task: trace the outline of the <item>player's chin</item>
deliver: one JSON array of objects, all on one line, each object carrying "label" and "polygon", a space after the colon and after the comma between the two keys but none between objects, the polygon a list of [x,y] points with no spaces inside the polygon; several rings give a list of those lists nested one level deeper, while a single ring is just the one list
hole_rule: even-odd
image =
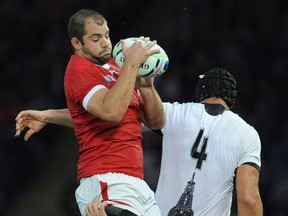
[{"label": "player's chin", "polygon": [[101,56],[102,61],[107,63],[110,59],[111,57],[111,53],[108,53]]},{"label": "player's chin", "polygon": [[106,55],[104,56],[95,58],[94,57],[92,61],[98,64],[102,65],[108,63],[108,62],[111,58],[111,56],[110,55]]}]

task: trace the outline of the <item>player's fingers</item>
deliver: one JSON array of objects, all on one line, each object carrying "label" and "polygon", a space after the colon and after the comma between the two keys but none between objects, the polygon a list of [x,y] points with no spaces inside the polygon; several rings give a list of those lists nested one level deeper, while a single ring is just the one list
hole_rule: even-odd
[{"label": "player's fingers", "polygon": [[108,204],[104,202],[102,202],[98,204],[98,210],[100,211],[100,215],[98,216],[102,215],[100,216],[107,216],[105,209],[105,208]]},{"label": "player's fingers", "polygon": [[145,43],[144,39],[140,39],[139,38],[134,42],[136,43],[138,43],[143,47],[147,46],[146,45],[146,41]]},{"label": "player's fingers", "polygon": [[19,123],[20,122],[16,122],[16,123],[15,127],[16,125],[15,129],[16,129],[15,137],[18,137],[20,134],[22,130],[21,131],[21,127]]},{"label": "player's fingers", "polygon": [[31,136],[35,133],[35,131],[31,129],[29,129],[26,133],[24,137],[24,140],[27,141],[28,141]]},{"label": "player's fingers", "polygon": [[15,125],[16,127],[16,131],[15,136],[18,137],[24,129],[25,127],[25,121],[24,123],[22,118],[18,120],[17,120]]},{"label": "player's fingers", "polygon": [[121,44],[122,50],[125,50],[127,48],[127,44],[126,43],[123,39],[120,40]]},{"label": "player's fingers", "polygon": [[30,111],[28,110],[23,111],[19,112],[15,119],[16,121],[22,118],[28,117],[30,115]]},{"label": "player's fingers", "polygon": [[150,41],[150,37],[147,37],[141,36],[139,37],[138,37],[136,41],[141,42],[141,43],[143,46],[147,45],[147,42]]},{"label": "player's fingers", "polygon": [[87,215],[88,216],[101,216],[104,214],[101,214],[101,202],[99,202],[95,201],[91,203],[85,207],[85,211]]},{"label": "player's fingers", "polygon": [[150,42],[150,37],[145,37],[144,40],[146,44],[149,40]]},{"label": "player's fingers", "polygon": [[159,47],[155,46],[157,43],[157,42],[158,41],[154,40],[150,42],[148,44],[147,42],[146,48],[148,51],[149,55],[152,55],[160,52],[161,51]]},{"label": "player's fingers", "polygon": [[21,118],[16,119],[16,124],[15,122],[16,129],[19,129],[21,127],[23,120],[22,116]]},{"label": "player's fingers", "polygon": [[[97,208],[100,212],[101,210],[101,202],[97,205]],[[102,206],[102,208],[103,208],[103,207]]]},{"label": "player's fingers", "polygon": [[92,206],[91,205],[87,205],[85,208],[85,212],[87,216],[91,216],[92,212],[93,214]]},{"label": "player's fingers", "polygon": [[149,49],[148,52],[150,56],[154,54],[160,53],[160,49],[158,48],[153,49],[155,48],[151,49]]},{"label": "player's fingers", "polygon": [[16,124],[16,129],[20,129],[22,130],[28,125],[29,121],[30,120],[26,117],[28,116],[20,116],[20,117],[16,119],[16,122],[15,126]]},{"label": "player's fingers", "polygon": [[16,121],[20,119],[23,115],[23,111],[22,111],[19,113],[18,114],[15,119]]},{"label": "player's fingers", "polygon": [[[157,40],[153,40],[153,41],[150,42],[152,43],[147,43],[146,47],[148,48],[146,49],[151,49],[153,46],[157,44]],[[154,49],[153,48],[153,50],[154,50]],[[160,49],[159,50],[160,52]]]},{"label": "player's fingers", "polygon": [[102,211],[100,212],[105,212],[105,207],[109,205],[105,202],[100,202],[97,207],[98,207],[98,210]]},{"label": "player's fingers", "polygon": [[16,137],[18,137],[20,135],[22,130],[18,129],[16,129],[15,136]]}]

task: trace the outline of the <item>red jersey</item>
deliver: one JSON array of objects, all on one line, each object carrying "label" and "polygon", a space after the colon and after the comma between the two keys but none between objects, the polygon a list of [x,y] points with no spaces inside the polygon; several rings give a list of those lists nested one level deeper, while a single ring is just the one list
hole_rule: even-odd
[{"label": "red jersey", "polygon": [[65,94],[68,107],[73,120],[74,130],[79,147],[78,176],[78,181],[82,178],[91,176],[97,174],[101,174],[109,172],[122,173],[139,178],[143,178],[143,155],[142,142],[141,125],[139,111],[139,104],[137,92],[135,88],[133,97],[126,113],[119,124],[113,124],[102,120],[89,113],[83,106],[83,101],[86,95],[93,89],[104,86],[108,89],[112,88],[118,77],[120,69],[112,59],[105,65],[101,66],[79,56],[72,55],[66,69],[64,80]]}]

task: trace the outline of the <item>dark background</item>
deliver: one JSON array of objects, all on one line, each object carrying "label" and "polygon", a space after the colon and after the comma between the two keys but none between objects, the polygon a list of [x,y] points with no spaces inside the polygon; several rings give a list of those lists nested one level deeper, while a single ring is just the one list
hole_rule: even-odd
[{"label": "dark background", "polygon": [[[40,1],[36,0],[2,0],[0,4],[1,31],[0,36],[0,63],[1,67],[0,92],[1,109],[0,116],[0,215],[18,216],[33,215],[79,215],[74,198],[74,191],[76,187],[77,146],[71,129],[50,125],[38,134],[33,136],[27,144],[22,137],[14,139],[15,127],[15,118],[18,112],[24,109],[41,109],[66,107],[63,91],[63,79],[65,68],[71,53],[71,49],[67,34],[67,22],[71,15],[78,10],[84,8],[93,9],[103,14],[106,18],[111,31],[111,39],[114,45],[122,38],[145,35],[157,40],[169,56],[170,64],[167,72],[155,80],[156,86],[163,100],[185,102],[194,100],[194,87],[198,74],[214,67],[223,67],[232,73],[237,78],[239,94],[234,111],[257,129],[262,141],[262,166],[260,186],[265,215],[281,216],[288,215],[288,185],[287,152],[288,129],[286,108],[288,67],[288,0],[219,0],[136,1],[130,0],[99,1],[59,0]],[[146,181],[155,189],[159,168],[161,149],[161,139],[146,131],[144,138]],[[233,203],[233,215],[235,215],[235,203]]]}]

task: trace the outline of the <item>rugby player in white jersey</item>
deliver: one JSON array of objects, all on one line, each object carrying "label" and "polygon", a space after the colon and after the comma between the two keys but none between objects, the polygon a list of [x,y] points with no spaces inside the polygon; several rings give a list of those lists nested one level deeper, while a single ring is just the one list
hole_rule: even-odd
[{"label": "rugby player in white jersey", "polygon": [[[220,68],[215,68],[199,76],[195,91],[196,103],[164,103],[166,122],[165,126],[160,132],[163,136],[163,147],[160,174],[157,189],[155,195],[163,216],[167,215],[172,216],[182,215],[189,216],[227,216],[231,214],[232,196],[233,190],[236,182],[238,216],[249,215],[256,216],[263,215],[263,208],[258,184],[261,164],[261,143],[257,131],[231,110],[236,100],[237,94],[237,88],[235,79],[229,72]],[[39,131],[48,123],[52,123],[65,126],[72,127],[69,112],[65,109],[62,110],[46,110],[42,111],[28,110],[20,112],[16,119],[16,137],[27,127],[29,128],[25,136],[25,140],[29,139],[31,135]],[[90,208],[98,208],[99,203],[95,202],[91,204]]]},{"label": "rugby player in white jersey", "polygon": [[193,216],[227,216],[231,214],[232,194],[235,180],[236,184],[238,211],[238,216],[249,215],[257,216],[263,214],[261,199],[258,186],[260,166],[261,143],[257,131],[236,114],[231,111],[236,99],[237,93],[236,81],[230,73],[221,68],[215,68],[199,76],[195,91],[197,103],[164,103],[166,119],[165,127],[161,130],[163,134],[163,147],[160,174],[156,192],[156,199],[163,215],[174,216],[178,215]]}]

